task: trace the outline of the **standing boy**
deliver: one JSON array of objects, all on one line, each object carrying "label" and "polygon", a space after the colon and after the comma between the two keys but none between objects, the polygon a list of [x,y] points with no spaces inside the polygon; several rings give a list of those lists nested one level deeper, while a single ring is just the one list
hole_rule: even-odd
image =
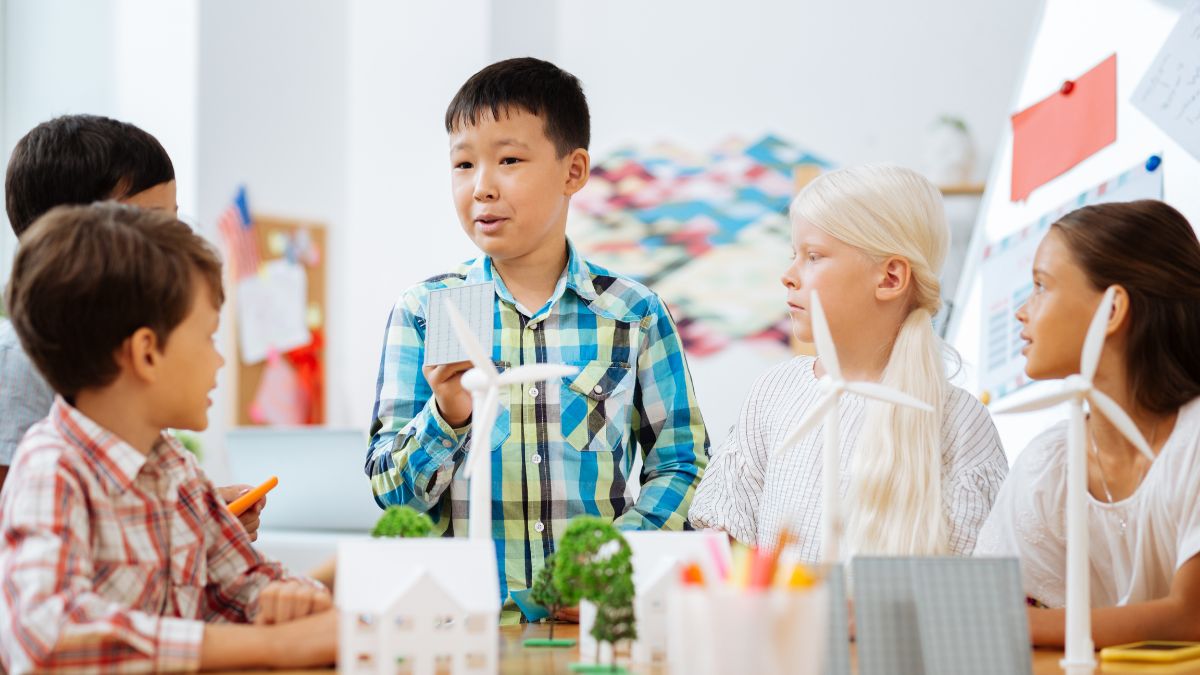
[{"label": "standing boy", "polygon": [[[566,363],[580,368],[574,377],[502,390],[501,408],[490,442],[493,480],[492,509],[502,600],[513,591],[527,589],[571,517],[582,514],[603,515],[625,529],[683,529],[690,499],[706,462],[708,442],[676,328],[662,300],[643,285],[589,263],[578,255],[565,235],[569,199],[589,180],[589,117],[587,102],[577,78],[543,60],[520,58],[492,64],[469,79],[452,99],[446,114],[453,197],[462,228],[485,255],[405,291],[391,312],[381,361],[366,470],[379,505],[406,504],[429,513],[440,533],[466,535],[468,483],[461,470],[471,430],[472,401],[460,382],[469,362],[424,367],[427,311],[431,291],[482,282],[495,282],[493,358],[501,369],[531,363]],[[644,463],[640,477],[631,475],[636,447]],[[641,480],[636,501],[630,482]]]}]

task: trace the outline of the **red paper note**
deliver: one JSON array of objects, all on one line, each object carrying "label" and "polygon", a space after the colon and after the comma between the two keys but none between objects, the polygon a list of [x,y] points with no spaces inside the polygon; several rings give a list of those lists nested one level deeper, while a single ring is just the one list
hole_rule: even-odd
[{"label": "red paper note", "polygon": [[1014,201],[1024,200],[1035,189],[1070,169],[1116,139],[1116,53],[1100,64],[1047,98],[1013,116],[1013,163],[1010,198]]}]

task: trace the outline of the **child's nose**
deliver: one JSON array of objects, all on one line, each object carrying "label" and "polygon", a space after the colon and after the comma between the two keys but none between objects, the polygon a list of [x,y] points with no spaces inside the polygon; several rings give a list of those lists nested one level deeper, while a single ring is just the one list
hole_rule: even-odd
[{"label": "child's nose", "polygon": [[795,289],[799,287],[799,282],[793,274],[793,267],[789,266],[781,276],[779,281],[788,289]]},{"label": "child's nose", "polygon": [[474,194],[474,198],[478,201],[490,201],[496,199],[498,194],[494,181],[491,178],[490,172],[486,170],[478,170]]}]

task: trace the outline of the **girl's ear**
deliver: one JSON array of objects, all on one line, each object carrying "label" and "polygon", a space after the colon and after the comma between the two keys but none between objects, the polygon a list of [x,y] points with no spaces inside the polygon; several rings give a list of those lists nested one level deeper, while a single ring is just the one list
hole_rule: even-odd
[{"label": "girl's ear", "polygon": [[876,298],[881,301],[890,301],[907,295],[911,282],[911,268],[908,260],[900,256],[891,256],[880,263],[879,272],[879,279],[876,289]]},{"label": "girl's ear", "polygon": [[586,185],[590,176],[590,156],[587,150],[578,147],[567,156],[567,179],[564,194],[568,197],[572,196]]},{"label": "girl's ear", "polygon": [[1130,299],[1127,291],[1122,285],[1114,285],[1115,292],[1112,311],[1106,329],[1106,335],[1112,335],[1122,330],[1127,327],[1130,314]]}]

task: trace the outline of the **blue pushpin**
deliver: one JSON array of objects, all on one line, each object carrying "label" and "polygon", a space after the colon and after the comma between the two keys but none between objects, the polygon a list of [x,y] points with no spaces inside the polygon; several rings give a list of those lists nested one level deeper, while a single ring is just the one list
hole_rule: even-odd
[{"label": "blue pushpin", "polygon": [[1145,169],[1149,172],[1153,172],[1161,165],[1162,161],[1161,157],[1158,155],[1151,155],[1148,159],[1145,165]]}]

